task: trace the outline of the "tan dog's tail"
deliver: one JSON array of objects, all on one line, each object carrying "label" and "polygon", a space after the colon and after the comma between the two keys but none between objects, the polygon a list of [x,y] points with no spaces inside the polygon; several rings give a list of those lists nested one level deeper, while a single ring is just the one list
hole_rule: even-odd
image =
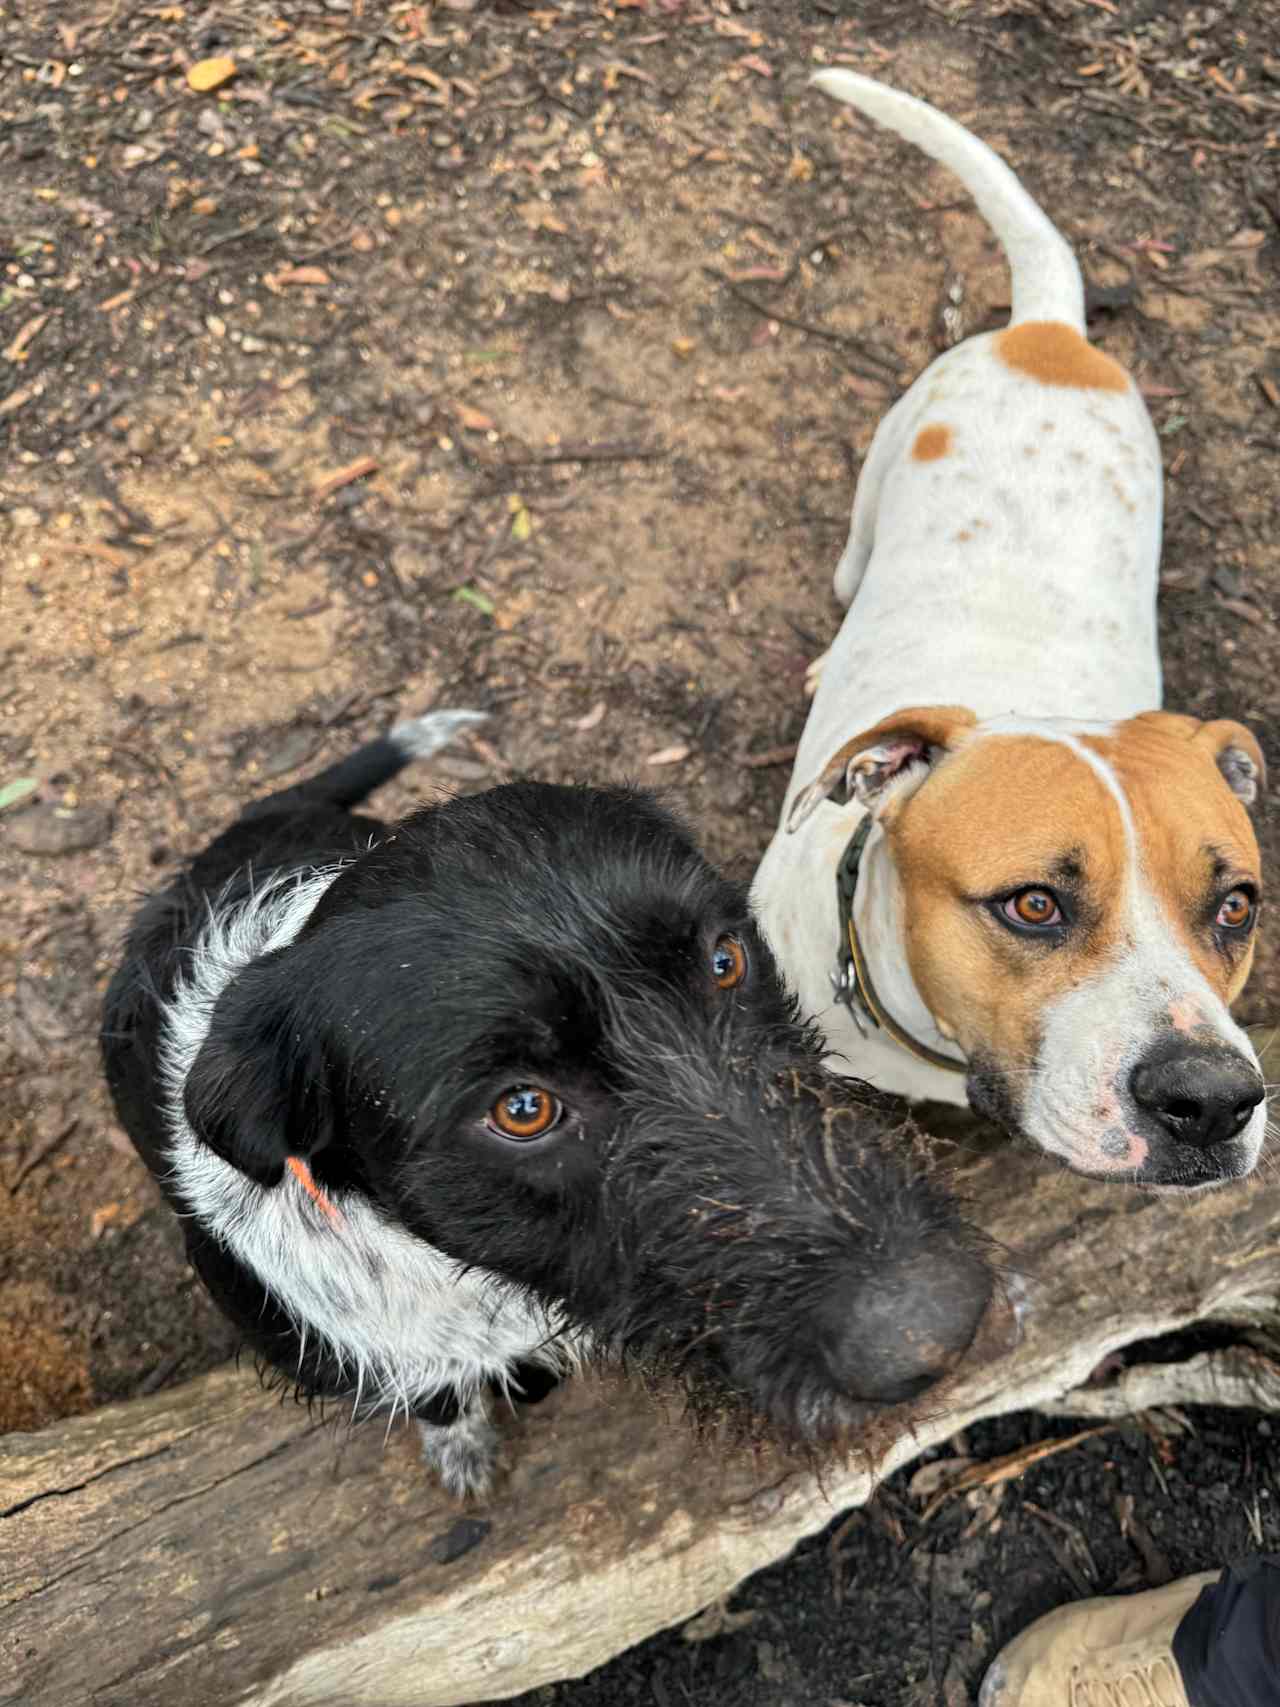
[{"label": "tan dog's tail", "polygon": [[957,122],[920,99],[848,70],[832,69],[814,74],[810,82],[834,98],[855,107],[913,144],[955,173],[967,188],[1006,252],[1012,273],[1012,324],[1029,321],[1063,321],[1081,333],[1085,332],[1083,287],[1079,268],[1071,248],[998,154]]}]

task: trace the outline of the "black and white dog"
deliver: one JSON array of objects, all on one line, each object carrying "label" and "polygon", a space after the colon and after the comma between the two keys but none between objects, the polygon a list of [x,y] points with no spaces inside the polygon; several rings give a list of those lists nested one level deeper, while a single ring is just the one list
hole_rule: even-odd
[{"label": "black and white dog", "polygon": [[824,1438],[937,1382],[969,1347],[993,1289],[979,1242],[892,1134],[895,1121],[862,1089],[831,1085],[738,887],[717,876],[665,810],[638,792],[517,782],[421,811],[394,828],[348,810],[473,714],[444,712],[406,724],[305,783],[258,802],[139,913],[107,996],[102,1050],[119,1117],[183,1221],[191,1262],[260,1357],[308,1394],[351,1399],[357,1414],[402,1412],[419,1420],[427,1459],[456,1494],[486,1489],[496,1447],[486,1395],[547,1383],[589,1351],[628,1354],[808,1441]]}]

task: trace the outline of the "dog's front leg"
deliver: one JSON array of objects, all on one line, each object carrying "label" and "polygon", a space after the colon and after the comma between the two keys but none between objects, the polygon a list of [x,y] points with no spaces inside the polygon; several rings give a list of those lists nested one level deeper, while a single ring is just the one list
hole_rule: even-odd
[{"label": "dog's front leg", "polygon": [[480,1497],[489,1492],[495,1475],[499,1436],[491,1421],[488,1397],[482,1390],[463,1405],[451,1394],[431,1401],[418,1412],[416,1419],[421,1437],[423,1456],[448,1492],[459,1498]]}]

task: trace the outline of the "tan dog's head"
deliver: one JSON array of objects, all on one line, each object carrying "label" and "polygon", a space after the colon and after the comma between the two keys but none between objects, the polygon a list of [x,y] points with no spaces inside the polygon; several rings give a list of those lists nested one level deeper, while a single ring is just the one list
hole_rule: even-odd
[{"label": "tan dog's head", "polygon": [[1261,888],[1258,847],[1247,811],[1265,774],[1255,737],[1241,724],[1151,712],[1113,726],[1003,718],[980,723],[963,707],[905,709],[846,743],[793,804],[787,827],[794,829],[823,799],[860,800],[881,824],[899,888],[907,964],[924,1004],[968,1058],[970,1101],[1081,1173],[1167,1186],[1196,1188],[1250,1173],[1266,1130],[1264,1087],[1253,1048],[1227,1011],[1249,975]]}]

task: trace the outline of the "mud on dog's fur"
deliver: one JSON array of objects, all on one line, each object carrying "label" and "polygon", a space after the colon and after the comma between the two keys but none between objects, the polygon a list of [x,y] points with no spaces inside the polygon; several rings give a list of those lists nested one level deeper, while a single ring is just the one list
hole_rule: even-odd
[{"label": "mud on dog's fur", "polygon": [[738,887],[718,877],[666,811],[636,791],[515,783],[424,810],[393,829],[348,809],[450,726],[437,716],[371,745],[311,781],[254,805],[139,914],[107,997],[102,1049],[119,1116],[182,1219],[191,1260],[214,1297],[266,1362],[307,1394],[352,1400],[356,1412],[415,1416],[428,1458],[455,1493],[484,1490],[495,1463],[489,1396],[546,1384],[586,1355],[619,1353],[681,1376],[704,1405],[747,1408],[781,1434],[815,1441],[930,1387],[970,1345],[992,1289],[981,1248],[943,1193],[889,1136],[894,1122],[853,1087],[830,1090],[815,1032],[800,1020]]}]

